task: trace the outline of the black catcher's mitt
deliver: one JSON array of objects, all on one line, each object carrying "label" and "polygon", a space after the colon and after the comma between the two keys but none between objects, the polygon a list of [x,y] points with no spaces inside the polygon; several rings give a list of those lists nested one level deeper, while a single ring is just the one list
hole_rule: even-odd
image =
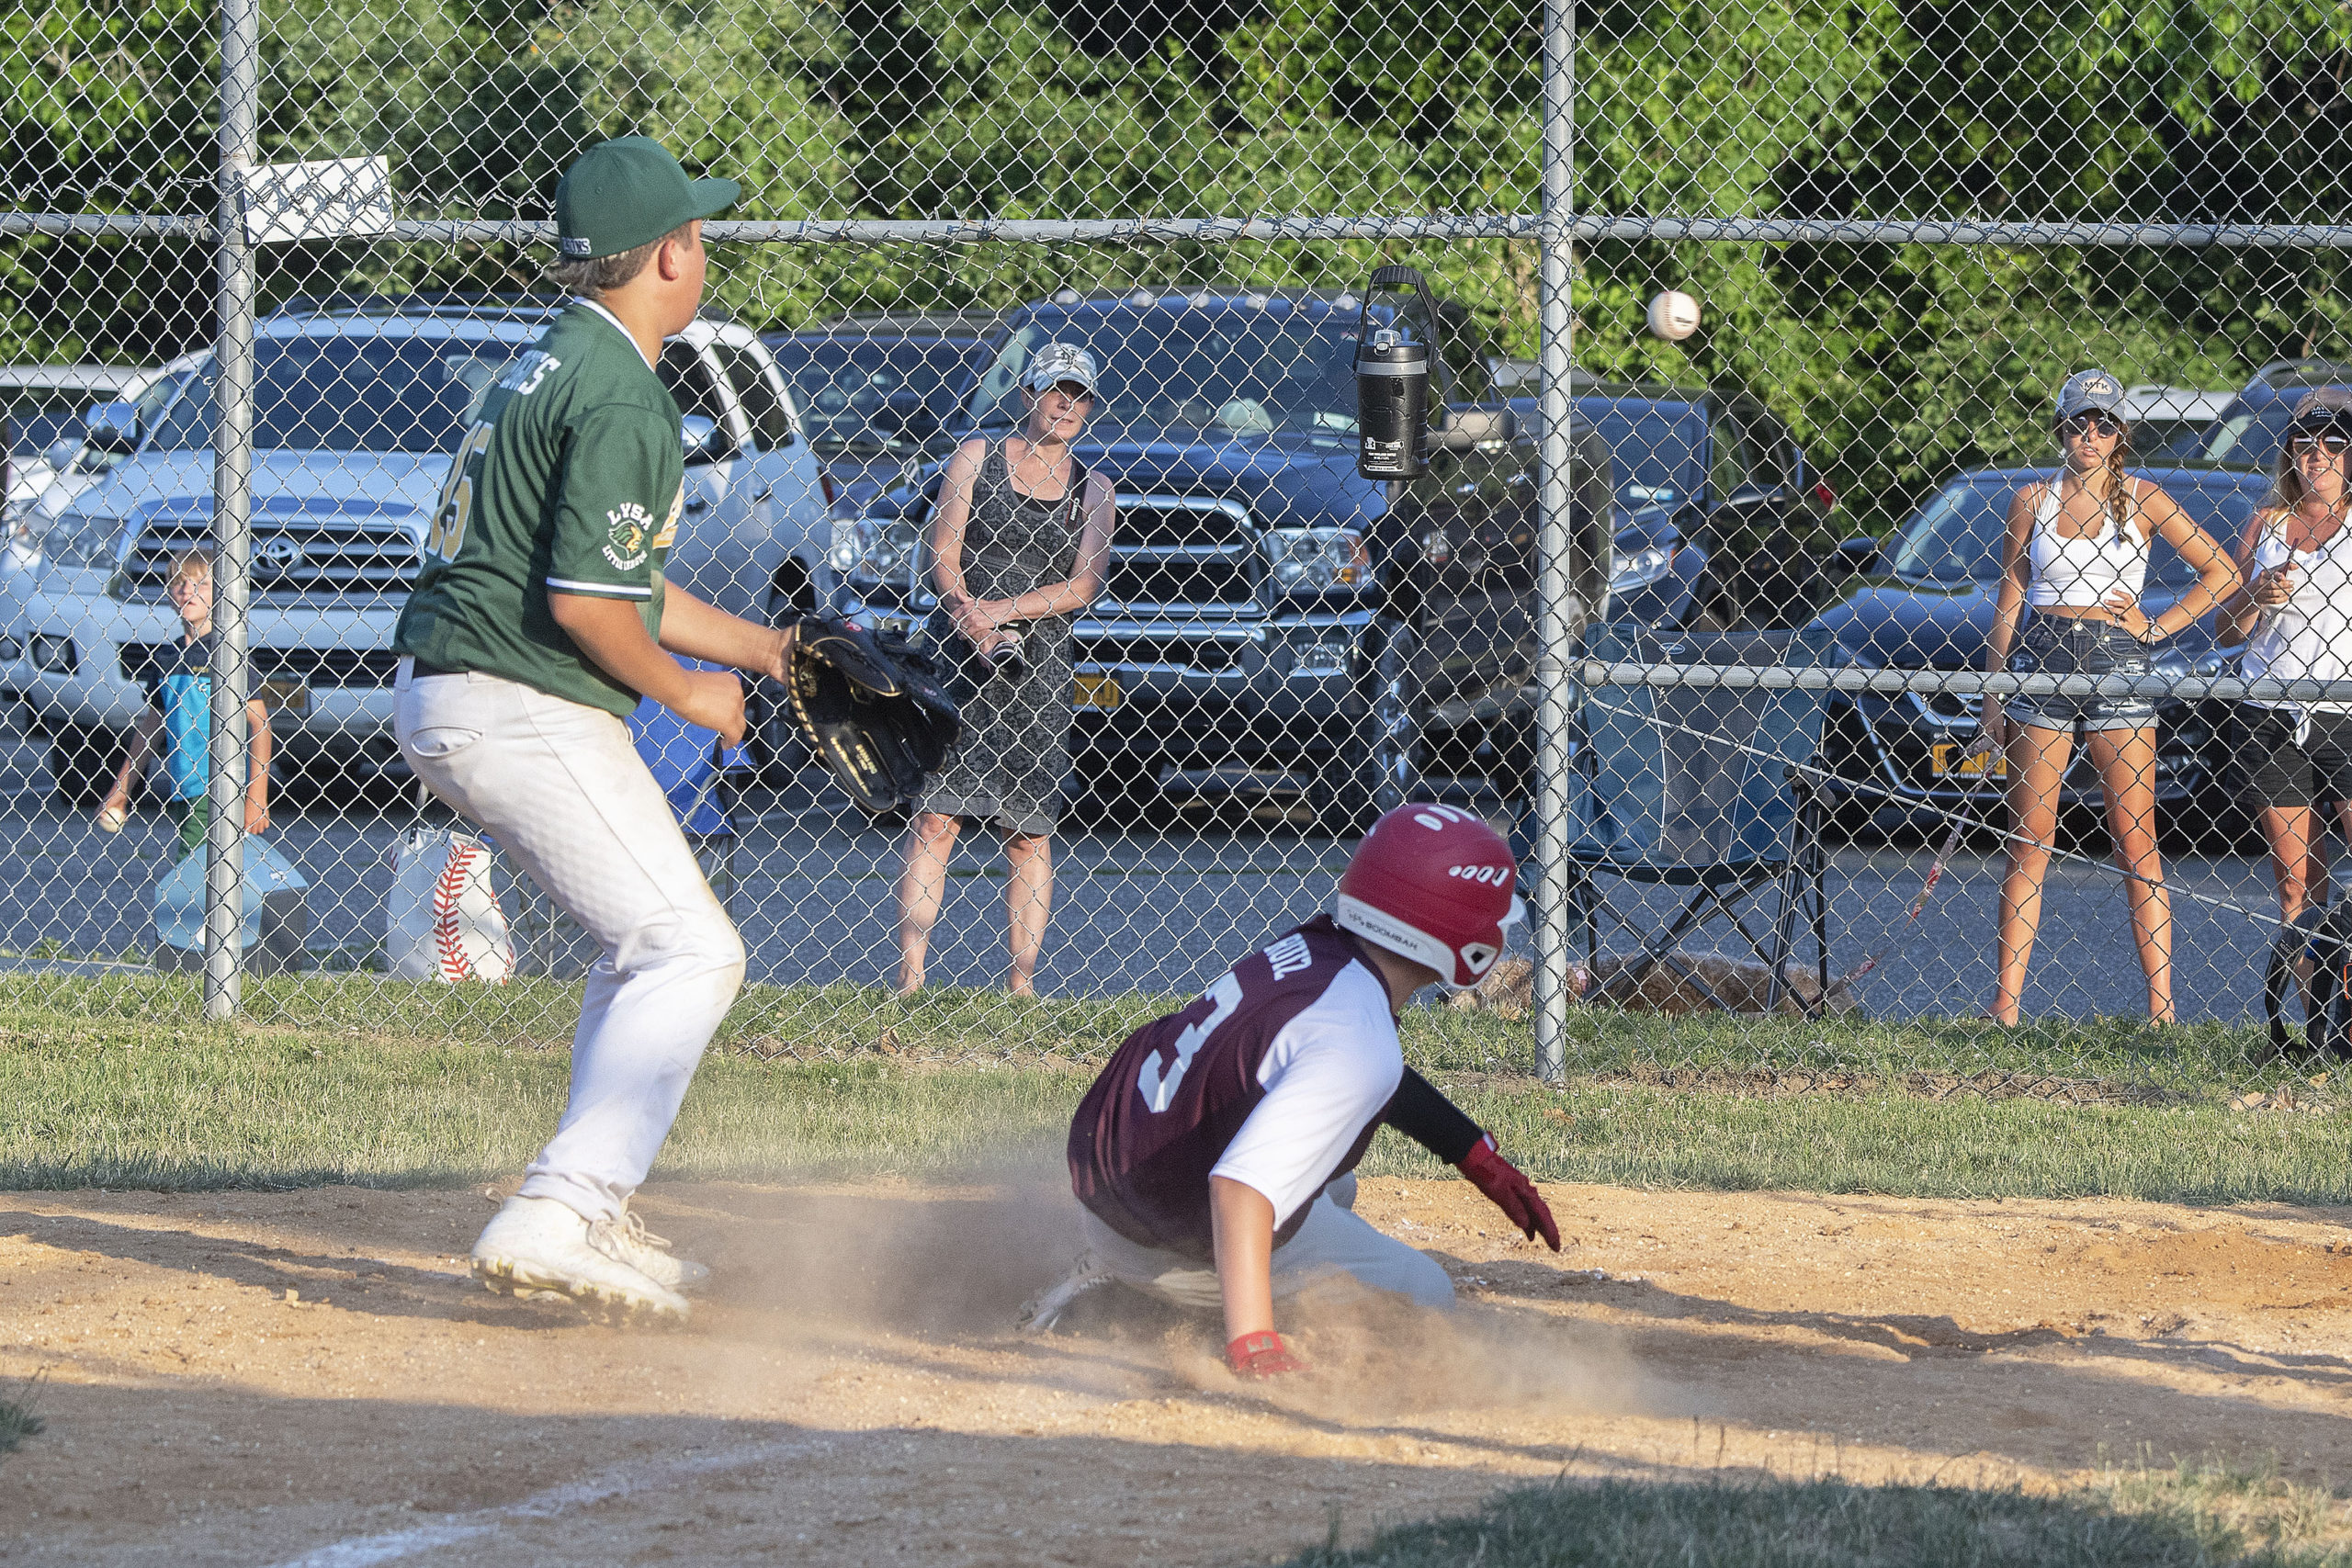
[{"label": "black catcher's mitt", "polygon": [[862,807],[877,814],[913,804],[926,774],[938,769],[960,732],[957,712],[933,660],[899,637],[876,635],[844,619],[804,615],[797,625],[788,681],[790,705],[802,736]]}]

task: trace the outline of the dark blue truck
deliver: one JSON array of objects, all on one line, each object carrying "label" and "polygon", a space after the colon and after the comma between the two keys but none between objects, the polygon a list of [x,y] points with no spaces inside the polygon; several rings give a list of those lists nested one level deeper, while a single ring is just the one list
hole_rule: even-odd
[{"label": "dark blue truck", "polygon": [[[1485,773],[1513,795],[1532,762],[1538,460],[1532,424],[1492,396],[1475,354],[1448,354],[1458,376],[1426,479],[1392,488],[1356,476],[1355,355],[1359,301],[1340,291],[1224,291],[1198,289],[1060,296],[1009,313],[919,477],[836,523],[822,590],[829,604],[865,622],[920,632],[933,603],[923,547],[944,456],[960,438],[1008,434],[1022,417],[1018,378],[1031,354],[1056,339],[1085,344],[1102,370],[1098,403],[1077,456],[1116,480],[1120,518],[1105,593],[1076,627],[1080,779],[1095,793],[1127,796],[1156,786],[1170,770],[1238,765],[1283,771],[1306,787],[1326,830],[1344,831],[1423,788],[1429,773]],[[1610,617],[1672,625],[1692,612],[1707,569],[1704,550],[1675,530],[1678,507],[1623,505],[1601,434],[1584,420],[1573,423],[1575,516],[1592,570],[1575,588],[1570,620],[1578,626],[1606,604]]]}]

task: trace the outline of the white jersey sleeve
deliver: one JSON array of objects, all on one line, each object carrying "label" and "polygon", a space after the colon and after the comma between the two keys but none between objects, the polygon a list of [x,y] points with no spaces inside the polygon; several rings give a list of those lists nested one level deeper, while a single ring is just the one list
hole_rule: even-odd
[{"label": "white jersey sleeve", "polygon": [[1264,1092],[1210,1173],[1248,1186],[1270,1200],[1278,1229],[1326,1185],[1360,1136],[1390,1102],[1402,1077],[1403,1061],[1386,988],[1361,962],[1351,962],[1317,998],[1279,1031],[1261,1062],[1258,1077]]}]

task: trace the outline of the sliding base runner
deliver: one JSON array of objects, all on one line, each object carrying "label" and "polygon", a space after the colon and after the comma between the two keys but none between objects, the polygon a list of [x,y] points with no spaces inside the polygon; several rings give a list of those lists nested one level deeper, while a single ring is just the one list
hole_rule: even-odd
[{"label": "sliding base runner", "polygon": [[1383,1234],[1352,1213],[1354,1169],[1380,1124],[1393,1125],[1463,1171],[1524,1233],[1559,1249],[1558,1231],[1542,1197],[1479,1128],[1402,1059],[1395,1020],[1415,991],[1433,982],[1459,991],[1475,987],[1502,953],[1506,925],[1523,917],[1509,846],[1477,817],[1449,806],[1411,804],[1385,815],[1361,842],[1340,885],[1335,907],[1238,964],[1190,1006],[1139,1029],[1120,1046],[1077,1111],[1067,1150],[1088,1249],[1069,1277],[1027,1309],[1026,1327],[1047,1328],[1082,1291],[1114,1280],[1188,1308],[1224,1312],[1229,1365],[1238,1376],[1264,1378],[1302,1369],[1275,1327],[1274,1303],[1314,1284],[1346,1280],[1442,1308],[1454,1299],[1450,1278],[1433,1258]]},{"label": "sliding base runner", "polygon": [[[474,1246],[472,1269],[494,1292],[570,1300],[620,1316],[682,1321],[707,1269],[676,1258],[628,1211],[671,1127],[703,1050],[741,986],[745,949],[694,858],[663,793],[633,747],[625,721],[643,695],[736,744],[746,728],[739,669],[782,679],[788,635],[728,615],[662,581],[684,502],[680,412],[653,370],[662,340],[692,321],[706,282],[700,219],[734,202],[732,180],[690,180],[667,151],[645,137],[622,137],[588,150],[557,186],[560,281],[580,297],[491,390],[454,460],[425,544],[425,564],[400,622],[396,733],[407,761],[438,797],[484,829],[599,945],[574,1040],[569,1102],[552,1137]],[[689,671],[676,654],[729,668]]]}]

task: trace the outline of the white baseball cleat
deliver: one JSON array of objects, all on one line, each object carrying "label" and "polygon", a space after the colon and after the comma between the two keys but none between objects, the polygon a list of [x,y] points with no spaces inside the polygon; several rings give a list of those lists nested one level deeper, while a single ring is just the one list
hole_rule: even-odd
[{"label": "white baseball cleat", "polygon": [[1114,1276],[1091,1250],[1082,1253],[1061,1281],[1023,1306],[1017,1321],[1018,1331],[1027,1334],[1041,1334],[1052,1329],[1080,1295],[1114,1281]]},{"label": "white baseball cleat", "polygon": [[684,1324],[690,1313],[689,1304],[677,1292],[592,1243],[589,1221],[558,1201],[517,1196],[505,1201],[475,1244],[470,1258],[472,1273],[492,1292],[531,1300],[564,1298],[624,1318],[637,1317]]},{"label": "white baseball cleat", "polygon": [[680,1292],[695,1290],[707,1283],[710,1271],[707,1265],[675,1257],[670,1250],[673,1243],[648,1231],[639,1216],[625,1208],[619,1221],[595,1221],[589,1225],[587,1245],[624,1263],[665,1288]]}]

